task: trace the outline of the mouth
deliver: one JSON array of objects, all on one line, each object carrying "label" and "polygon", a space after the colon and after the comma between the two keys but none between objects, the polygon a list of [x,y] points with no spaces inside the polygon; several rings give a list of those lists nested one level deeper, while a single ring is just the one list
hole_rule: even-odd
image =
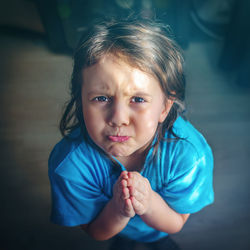
[{"label": "mouth", "polygon": [[128,136],[108,136],[108,139],[113,142],[124,142],[128,140],[129,140],[130,137]]}]

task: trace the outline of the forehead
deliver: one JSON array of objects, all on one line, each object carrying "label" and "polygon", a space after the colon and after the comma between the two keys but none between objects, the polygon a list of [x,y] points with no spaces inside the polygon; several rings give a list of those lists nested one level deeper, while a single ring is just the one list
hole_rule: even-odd
[{"label": "forehead", "polygon": [[107,54],[100,59],[97,63],[89,67],[84,69],[83,74],[83,83],[87,85],[86,87],[91,88],[97,88],[108,89],[114,85],[117,87],[126,87],[132,89],[137,89],[142,90],[150,86],[151,88],[155,87],[159,87],[158,81],[150,74],[145,71],[143,71],[137,67],[128,62],[128,60],[123,57],[117,56],[111,54]]}]

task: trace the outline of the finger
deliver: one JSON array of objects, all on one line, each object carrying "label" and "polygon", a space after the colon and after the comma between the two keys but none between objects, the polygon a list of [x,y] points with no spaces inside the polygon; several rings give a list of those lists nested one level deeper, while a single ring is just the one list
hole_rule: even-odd
[{"label": "finger", "polygon": [[139,173],[135,171],[131,172],[128,172],[128,185],[130,186],[134,185],[132,184],[138,181],[142,178],[143,178],[140,173]]},{"label": "finger", "polygon": [[121,186],[123,187],[127,187],[128,185],[127,184],[127,180],[123,179],[121,182]]},{"label": "finger", "polygon": [[133,172],[128,172],[128,177],[131,178],[133,177]]},{"label": "finger", "polygon": [[127,179],[128,177],[128,171],[122,171],[119,178],[122,179]]},{"label": "finger", "polygon": [[134,186],[128,186],[129,192],[131,197],[132,195],[133,197],[135,190],[133,187]]},{"label": "finger", "polygon": [[130,199],[126,199],[128,200],[125,200],[125,212],[129,217],[133,217],[135,214],[134,207],[133,209],[132,203]]},{"label": "finger", "polygon": [[143,214],[145,210],[143,204],[138,201],[135,197],[131,197],[130,199],[135,213],[139,215],[142,215]]},{"label": "finger", "polygon": [[125,179],[121,180],[118,184],[120,193],[122,191],[124,187],[125,189],[127,186],[127,180],[123,180]]},{"label": "finger", "polygon": [[138,173],[139,172],[132,171],[134,172],[128,172],[127,176],[128,174],[128,178],[132,183],[136,177]]},{"label": "finger", "polygon": [[127,188],[123,188],[123,199],[128,199],[130,196],[129,189]]},{"label": "finger", "polygon": [[113,191],[114,194],[118,194],[122,200],[123,198],[123,189],[126,188],[127,188],[126,179],[124,183],[120,182],[117,182],[115,185],[115,187]]},{"label": "finger", "polygon": [[139,172],[135,171],[131,171],[127,173],[128,177],[131,178],[138,177],[142,177],[142,176]]},{"label": "finger", "polygon": [[132,186],[134,181],[134,178],[132,174],[130,173],[132,172],[128,172],[128,176],[127,183],[128,186]]},{"label": "finger", "polygon": [[128,179],[128,176],[127,171],[122,171],[120,175],[117,180],[118,183],[122,181],[124,179]]},{"label": "finger", "polygon": [[119,186],[121,182],[123,179],[127,179],[127,171],[122,171],[115,184],[114,185],[115,188],[119,188]]}]

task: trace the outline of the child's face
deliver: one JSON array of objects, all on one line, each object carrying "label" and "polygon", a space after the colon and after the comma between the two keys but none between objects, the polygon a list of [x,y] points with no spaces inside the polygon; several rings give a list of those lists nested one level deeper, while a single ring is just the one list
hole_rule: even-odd
[{"label": "child's face", "polygon": [[172,100],[165,101],[164,95],[157,80],[151,75],[129,65],[117,57],[110,55],[106,55],[96,64],[83,70],[82,103],[84,119],[88,133],[94,142],[107,153],[116,157],[128,157],[135,153],[142,154],[152,140],[157,129],[158,123],[164,121],[172,105]]}]

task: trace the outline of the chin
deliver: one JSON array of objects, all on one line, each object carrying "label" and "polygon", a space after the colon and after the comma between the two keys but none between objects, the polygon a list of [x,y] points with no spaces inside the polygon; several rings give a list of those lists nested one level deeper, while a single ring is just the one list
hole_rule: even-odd
[{"label": "chin", "polygon": [[121,152],[113,151],[112,150],[109,154],[115,157],[126,157],[130,155],[131,154]]},{"label": "chin", "polygon": [[126,157],[132,154],[129,150],[114,148],[112,148],[106,151],[106,152],[111,155],[115,157]]}]

